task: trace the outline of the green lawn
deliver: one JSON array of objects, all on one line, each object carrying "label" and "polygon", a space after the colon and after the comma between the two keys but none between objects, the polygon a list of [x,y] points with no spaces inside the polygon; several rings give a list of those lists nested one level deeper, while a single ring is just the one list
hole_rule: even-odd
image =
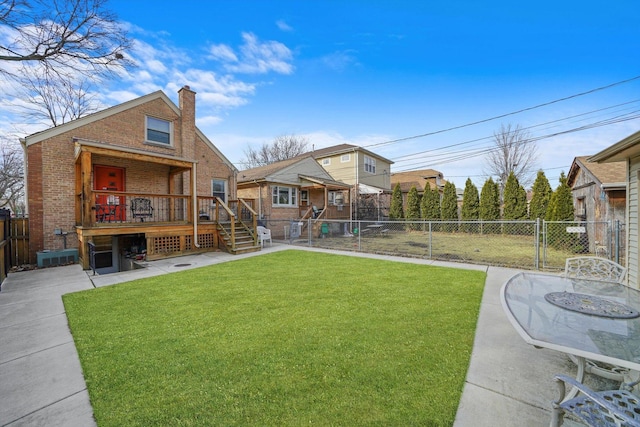
[{"label": "green lawn", "polygon": [[399,425],[449,426],[453,424],[469,362],[486,273],[303,251],[288,250],[68,295],[63,299],[86,379],[98,426],[198,426]]}]

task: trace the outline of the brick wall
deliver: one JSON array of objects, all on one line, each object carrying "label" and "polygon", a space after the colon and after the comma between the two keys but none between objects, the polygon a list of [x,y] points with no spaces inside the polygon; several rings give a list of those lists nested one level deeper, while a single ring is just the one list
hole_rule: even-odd
[{"label": "brick wall", "polygon": [[[203,142],[196,137],[195,125],[182,127],[181,118],[162,98],[154,98],[147,102],[93,121],[37,143],[30,144],[27,137],[27,175],[30,223],[30,259],[35,262],[36,252],[45,249],[55,250],[63,247],[63,238],[54,234],[56,227],[68,232],[67,247],[72,248],[79,246],[75,230],[75,204],[80,201],[76,194],[74,137],[124,147],[140,149],[159,154],[182,157],[198,161],[198,173],[197,194],[202,195],[211,195],[211,181],[212,177],[229,179],[229,189],[235,188],[234,174],[232,169]],[[131,159],[119,159],[106,156],[94,155],[92,160],[93,164],[126,168],[125,177],[126,191],[135,192],[168,193],[168,166],[149,164]],[[173,122],[173,147],[145,143],[145,120],[148,115]],[[190,112],[186,115],[194,121],[195,109],[195,93],[184,88],[180,94],[193,94],[180,101]],[[188,132],[188,148],[183,143],[183,132]],[[185,176],[185,186],[188,190],[189,181]]]}]

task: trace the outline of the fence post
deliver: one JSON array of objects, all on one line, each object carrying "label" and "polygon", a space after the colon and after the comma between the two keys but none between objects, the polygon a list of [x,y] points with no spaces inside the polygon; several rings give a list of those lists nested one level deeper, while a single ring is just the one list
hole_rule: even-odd
[{"label": "fence post", "polygon": [[540,218],[536,218],[535,231],[535,269],[538,270],[540,269]]},{"label": "fence post", "polygon": [[[620,239],[620,220],[616,220],[615,223],[615,262],[619,263],[619,259]],[[628,264],[628,259],[627,262]]]},{"label": "fence post", "polygon": [[313,246],[312,238],[313,236],[312,230],[312,226],[311,217],[307,219],[308,223],[308,246],[311,247]]},{"label": "fence post", "polygon": [[428,236],[429,244],[429,259],[432,259],[432,221],[429,221],[429,232]]}]

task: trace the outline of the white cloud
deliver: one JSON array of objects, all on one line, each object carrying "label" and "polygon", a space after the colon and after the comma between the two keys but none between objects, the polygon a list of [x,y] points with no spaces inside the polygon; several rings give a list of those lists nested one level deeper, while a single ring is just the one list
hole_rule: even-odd
[{"label": "white cloud", "polygon": [[232,48],[224,44],[219,44],[217,45],[213,45],[209,47],[210,57],[213,59],[220,60],[224,62],[237,62],[238,59]]},{"label": "white cloud", "polygon": [[292,64],[293,56],[291,50],[281,43],[276,41],[271,41],[261,42],[253,33],[243,33],[242,36],[244,43],[240,48],[240,54],[238,62],[227,62],[225,65],[226,69],[232,72],[238,73],[257,74],[264,74],[272,71],[281,74],[289,74],[293,73],[294,68]]},{"label": "white cloud", "polygon": [[325,66],[333,70],[338,71],[342,71],[348,67],[352,65],[357,65],[358,63],[357,58],[353,54],[354,51],[350,50],[344,51],[337,51],[327,55],[323,56],[320,60]]},{"label": "white cloud", "polygon": [[276,25],[281,31],[290,32],[294,29],[283,20],[279,20],[277,22],[276,20]]}]

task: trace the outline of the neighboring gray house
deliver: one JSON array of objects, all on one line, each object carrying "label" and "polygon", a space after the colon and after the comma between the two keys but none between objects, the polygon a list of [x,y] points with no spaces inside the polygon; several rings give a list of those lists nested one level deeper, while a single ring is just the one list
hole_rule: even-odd
[{"label": "neighboring gray house", "polygon": [[627,137],[622,140],[589,158],[589,162],[605,163],[609,165],[615,162],[624,162],[626,165],[626,175],[625,179],[627,186],[626,211],[626,243],[627,250],[626,265],[628,269],[627,282],[631,287],[640,288],[639,259],[639,204],[640,159],[640,131]]},{"label": "neighboring gray house", "polygon": [[603,164],[588,161],[588,156],[582,156],[574,159],[567,177],[567,183],[572,190],[575,216],[575,221],[584,221],[587,225],[587,232],[589,251],[597,253],[601,251],[611,255],[613,249],[614,238],[611,231],[615,229],[615,222],[619,221],[623,225],[626,221],[626,162],[622,161]]}]

